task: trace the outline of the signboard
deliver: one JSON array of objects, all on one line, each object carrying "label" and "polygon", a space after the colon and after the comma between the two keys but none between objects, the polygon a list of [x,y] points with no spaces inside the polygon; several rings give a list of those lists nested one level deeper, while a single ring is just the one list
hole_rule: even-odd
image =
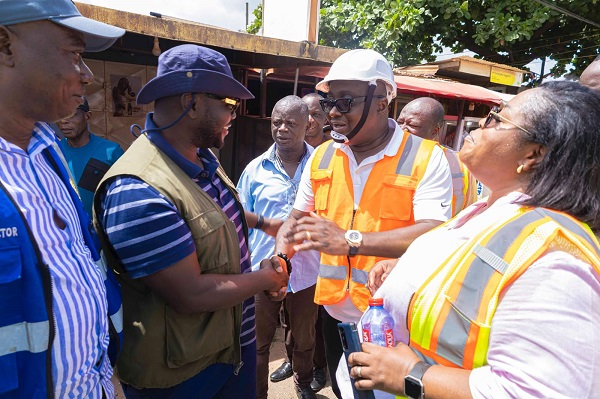
[{"label": "signboard", "polygon": [[306,40],[316,43],[318,39],[317,35],[318,31],[318,17],[320,5],[320,0],[298,0],[292,1],[270,0],[263,0],[263,36],[276,38],[300,42]]},{"label": "signboard", "polygon": [[522,73],[492,66],[490,76],[490,82],[495,83],[501,84],[509,86],[514,86],[518,87],[521,86],[523,77]]}]

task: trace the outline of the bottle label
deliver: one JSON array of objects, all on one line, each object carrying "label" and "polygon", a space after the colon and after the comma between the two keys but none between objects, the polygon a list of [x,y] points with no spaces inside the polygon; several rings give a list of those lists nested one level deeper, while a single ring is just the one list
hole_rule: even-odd
[{"label": "bottle label", "polygon": [[394,347],[395,341],[393,331],[392,329],[387,329],[384,331],[385,341],[385,346],[388,347]]},{"label": "bottle label", "polygon": [[371,339],[370,328],[363,328],[362,330],[362,334],[363,342],[372,342]]}]

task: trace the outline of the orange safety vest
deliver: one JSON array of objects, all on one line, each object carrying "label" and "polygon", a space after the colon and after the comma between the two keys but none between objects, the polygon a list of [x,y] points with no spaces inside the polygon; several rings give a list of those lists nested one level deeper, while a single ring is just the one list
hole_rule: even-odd
[{"label": "orange safety vest", "polygon": [[[391,157],[385,156],[375,164],[364,187],[362,196],[358,209],[354,210],[354,191],[347,156],[340,150],[335,148],[332,143],[322,145],[315,150],[315,154],[311,167],[311,177],[316,213],[323,217],[334,221],[343,229],[354,229],[363,232],[374,232],[387,231],[414,224],[413,197],[416,189],[424,174],[436,143],[405,133],[397,155]],[[366,310],[370,294],[365,285],[369,272],[375,263],[385,258],[374,256],[364,256],[358,255],[351,258],[346,255],[341,256],[322,253],[314,300],[318,304],[330,305],[341,301],[348,290],[355,306],[362,311]]]},{"label": "orange safety vest", "polygon": [[477,199],[476,183],[471,174],[458,157],[458,152],[442,146],[444,153],[449,164],[452,176],[453,193],[452,204],[452,217],[456,216],[461,211],[476,201]]},{"label": "orange safety vest", "polygon": [[575,253],[581,260],[590,263],[600,275],[600,246],[595,236],[586,225],[563,213],[543,208],[521,208],[516,214],[477,235],[458,248],[414,294],[409,307],[408,324],[410,335],[410,345],[422,358],[445,366],[472,369],[486,365],[490,333],[492,322],[501,294],[513,282],[550,247]]}]

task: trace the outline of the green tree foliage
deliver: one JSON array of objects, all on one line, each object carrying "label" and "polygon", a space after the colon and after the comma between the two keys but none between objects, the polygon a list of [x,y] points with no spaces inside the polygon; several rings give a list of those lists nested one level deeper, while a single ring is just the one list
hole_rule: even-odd
[{"label": "green tree foliage", "polygon": [[[372,48],[384,54],[397,66],[414,64],[435,59],[434,52],[441,52],[442,46],[450,48],[455,53],[471,50],[480,58],[517,67],[521,67],[538,58],[550,57],[558,62],[552,72],[562,75],[569,64],[573,64],[578,72],[582,71],[600,51],[600,29],[546,7],[532,0],[482,0],[478,1],[430,0],[322,0],[320,13],[320,44],[351,49],[361,47]],[[600,0],[546,0],[553,4],[600,24]]]},{"label": "green tree foliage", "polygon": [[262,4],[259,4],[253,12],[253,14],[255,18],[253,22],[247,26],[246,31],[251,34],[256,34],[260,32],[262,24]]}]

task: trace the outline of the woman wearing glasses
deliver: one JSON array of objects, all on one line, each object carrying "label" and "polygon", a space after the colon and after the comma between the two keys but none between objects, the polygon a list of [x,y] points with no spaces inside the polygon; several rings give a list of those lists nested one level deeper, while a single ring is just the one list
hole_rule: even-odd
[{"label": "woman wearing glasses", "polygon": [[369,275],[370,288],[376,297],[382,297],[395,320],[396,348],[385,348],[363,343],[363,352],[350,354],[351,375],[359,389],[377,389],[412,398],[597,398],[600,391],[600,252],[596,235],[600,227],[600,95],[578,84],[570,82],[553,82],[519,94],[501,111],[494,110],[466,138],[459,156],[475,177],[493,190],[490,196],[466,209],[447,223],[415,240],[398,262],[377,264]]}]

